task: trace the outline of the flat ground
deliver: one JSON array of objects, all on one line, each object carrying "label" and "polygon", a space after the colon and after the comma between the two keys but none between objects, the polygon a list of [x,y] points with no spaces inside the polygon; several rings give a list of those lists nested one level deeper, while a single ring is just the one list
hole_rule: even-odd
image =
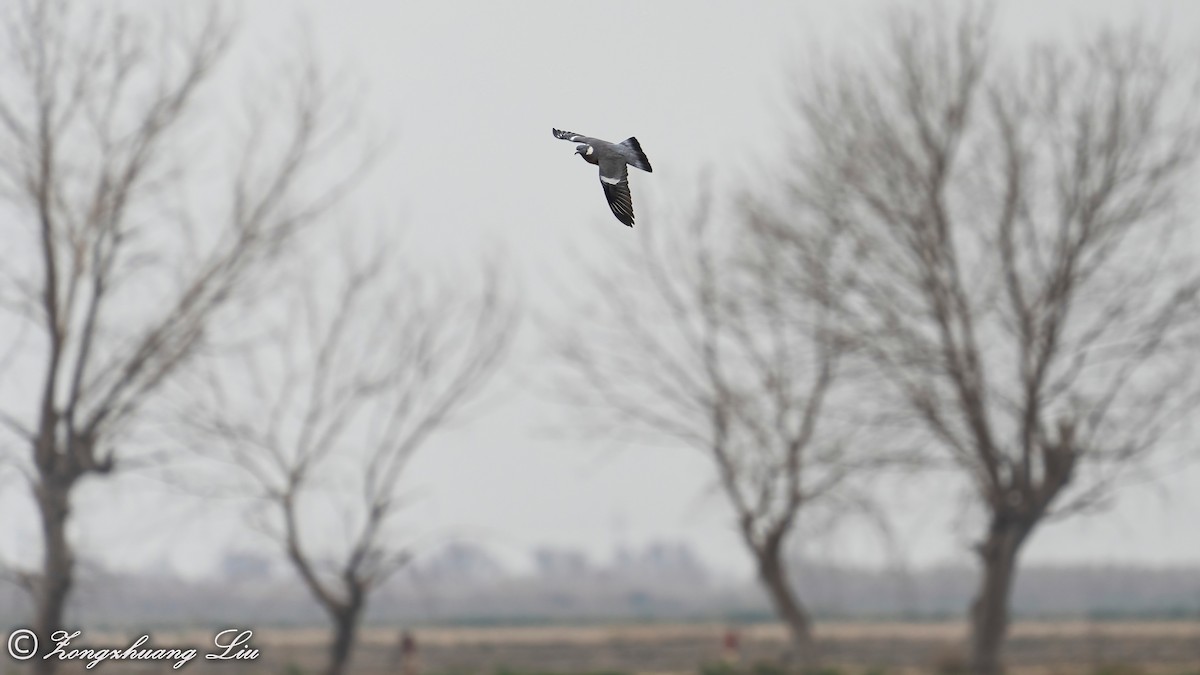
[{"label": "flat ground", "polygon": [[[482,673],[491,675],[498,670],[557,672],[620,671],[632,673],[697,673],[701,665],[720,661],[724,626],[716,624],[656,624],[564,627],[429,628],[416,630],[422,675]],[[1012,671],[1031,675],[1106,672],[1112,675],[1133,675],[1138,672],[1200,674],[1200,622],[1091,623],[1087,622],[1020,622],[1012,628],[1008,661]],[[850,674],[884,670],[890,673],[947,672],[955,665],[966,628],[962,623],[827,623],[819,625],[817,636],[822,662]],[[256,629],[252,641],[262,654],[255,662],[235,665],[196,659],[185,668],[195,674],[252,673],[296,675],[319,672],[326,634],[316,629]],[[398,630],[374,628],[364,630],[352,672],[356,675],[397,674]],[[777,662],[785,647],[783,628],[773,625],[741,627],[741,665]],[[152,634],[154,644],[207,646],[216,630]],[[65,672],[139,673],[176,672],[162,666],[146,667],[112,662],[88,671],[66,667]],[[131,644],[128,635],[87,633],[87,644],[101,646]]]}]

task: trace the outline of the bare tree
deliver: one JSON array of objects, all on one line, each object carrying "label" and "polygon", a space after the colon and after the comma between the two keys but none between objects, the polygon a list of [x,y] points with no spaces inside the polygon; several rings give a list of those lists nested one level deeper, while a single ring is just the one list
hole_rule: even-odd
[{"label": "bare tree", "polygon": [[185,413],[204,452],[223,450],[250,478],[252,489],[266,507],[262,530],[275,540],[334,626],[326,674],[346,673],[360,622],[371,593],[408,560],[408,552],[397,544],[393,520],[402,511],[401,477],[411,457],[480,391],[499,366],[512,340],[516,315],[494,268],[486,274],[478,293],[462,282],[399,273],[404,267],[387,246],[377,246],[365,264],[346,251],[333,270],[316,260],[304,268],[310,280],[273,336],[230,362],[219,362]]},{"label": "bare tree", "polygon": [[825,329],[825,310],[821,302],[799,297],[788,288],[788,266],[769,240],[743,228],[720,228],[704,202],[690,215],[656,220],[641,231],[640,245],[613,246],[603,269],[592,273],[590,303],[582,303],[562,341],[563,385],[573,400],[598,421],[602,432],[685,443],[711,458],[722,490],[734,511],[740,536],[756,562],[758,576],[780,619],[787,625],[801,659],[813,658],[811,617],[787,572],[786,544],[802,512],[841,500],[848,479],[871,463],[852,452],[850,425],[825,413],[835,389],[842,349]]},{"label": "bare tree", "polygon": [[[106,476],[124,466],[130,436],[144,417],[147,403],[204,345],[213,321],[258,293],[257,283],[298,233],[342,194],[349,176],[323,175],[319,186],[310,179],[346,133],[343,109],[330,107],[318,72],[309,65],[273,84],[271,111],[247,109],[245,137],[224,133],[213,124],[220,116],[198,117],[197,112],[222,102],[214,75],[233,43],[229,24],[212,8],[192,30],[172,19],[133,16],[111,6],[26,1],[7,5],[0,20],[4,35],[0,74],[0,191],[4,211],[0,295],[6,343],[5,409],[0,411],[0,429],[29,449],[26,470],[41,518],[43,561],[40,574],[26,575],[35,600],[34,629],[44,638],[62,625],[64,606],[72,585],[75,556],[67,532],[73,491],[86,476]],[[55,661],[36,659],[36,672],[52,672]]]},{"label": "bare tree", "polygon": [[827,303],[839,333],[888,378],[887,399],[963,472],[987,521],[976,547],[983,573],[971,611],[970,663],[975,673],[996,674],[1007,629],[1009,599],[1020,550],[1041,522],[1100,504],[1196,409],[1200,275],[1194,235],[1189,236],[1182,200],[1194,182],[1200,131],[1193,79],[1176,69],[1160,45],[1141,34],[1103,33],[1077,48],[1033,45],[1009,59],[990,32],[988,13],[900,14],[879,57],[817,76],[795,99],[799,131],[786,203],[763,198],[751,214],[792,256],[805,281],[821,266],[829,286],[795,285]]}]

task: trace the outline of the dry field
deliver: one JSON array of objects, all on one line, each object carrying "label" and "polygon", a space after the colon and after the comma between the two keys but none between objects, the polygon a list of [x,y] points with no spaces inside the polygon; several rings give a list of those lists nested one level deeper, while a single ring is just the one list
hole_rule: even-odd
[{"label": "dry field", "polygon": [[[721,625],[661,625],[545,628],[438,629],[418,633],[424,662],[429,670],[483,670],[504,667],[563,671],[604,670],[647,672],[695,672],[699,665],[721,659]],[[1200,623],[1024,623],[1013,626],[1010,665],[1058,670],[1075,665],[1089,670],[1105,664],[1138,664],[1153,670],[1200,670]],[[965,637],[967,628],[962,623],[826,623],[816,630],[822,661],[850,670],[928,670],[954,656]],[[742,662],[777,661],[785,646],[785,633],[781,626],[762,625],[742,629]],[[395,642],[395,634],[372,632],[365,640],[362,666],[375,665]]]},{"label": "dry field", "polygon": [[[423,675],[491,673],[501,668],[523,671],[585,672],[601,670],[646,673],[696,673],[702,664],[719,661],[723,625],[666,624],[567,627],[432,628],[416,630]],[[1089,623],[1085,622],[1022,622],[1013,627],[1009,655],[1010,670],[1031,675],[1106,672],[1123,675],[1138,673],[1200,673],[1200,622]],[[885,671],[892,673],[932,672],[952,666],[966,630],[962,623],[825,623],[817,630],[822,661],[846,673]],[[294,675],[319,672],[325,635],[320,629],[264,630],[255,631],[253,643],[262,653],[255,663],[220,664],[198,658],[184,668],[188,671],[216,675],[227,673]],[[397,674],[398,630],[371,628],[364,631],[353,669],[355,675]],[[779,626],[759,625],[742,629],[742,665],[776,661],[784,649],[784,633]],[[199,631],[183,633],[153,633],[154,645],[210,645],[212,633]],[[87,672],[73,666],[64,672],[151,673],[174,672],[165,667],[143,668],[122,663],[107,663]],[[128,645],[129,635],[87,633],[89,645]],[[25,672],[7,662],[0,674]]]}]

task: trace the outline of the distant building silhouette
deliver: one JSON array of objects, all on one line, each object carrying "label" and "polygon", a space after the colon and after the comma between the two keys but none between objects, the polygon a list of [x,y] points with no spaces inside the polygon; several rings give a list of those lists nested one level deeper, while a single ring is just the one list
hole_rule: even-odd
[{"label": "distant building silhouette", "polygon": [[585,554],[580,551],[569,549],[540,548],[534,551],[534,561],[538,575],[547,578],[555,579],[568,578],[577,578],[589,575],[592,569]]},{"label": "distant building silhouette", "polygon": [[505,570],[487,550],[477,545],[466,543],[455,542],[446,546],[419,564],[421,579],[432,582],[491,581],[505,576]]},{"label": "distant building silhouette", "polygon": [[709,576],[705,566],[690,546],[682,542],[662,541],[652,541],[640,550],[619,549],[614,557],[612,573],[619,578],[634,578],[646,580],[693,583],[708,581]]},{"label": "distant building silhouette", "polygon": [[224,555],[220,564],[220,573],[223,579],[233,582],[243,582],[264,581],[270,579],[272,570],[272,564],[270,558],[260,554],[249,552],[229,552]]}]

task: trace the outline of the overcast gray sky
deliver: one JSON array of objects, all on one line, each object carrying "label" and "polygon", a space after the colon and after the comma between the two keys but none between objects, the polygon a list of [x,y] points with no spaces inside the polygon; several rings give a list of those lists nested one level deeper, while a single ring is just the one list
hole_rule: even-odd
[{"label": "overcast gray sky", "polygon": [[[868,45],[890,3],[871,0],[722,2],[615,0],[587,4],[545,0],[520,3],[260,0],[244,5],[243,46],[281,52],[298,37],[296,16],[304,14],[323,61],[364,84],[363,116],[374,127],[396,133],[392,148],[358,196],[362,212],[395,218],[432,264],[468,262],[497,248],[506,251],[533,307],[559,301],[549,281],[571,283],[567,253],[604,237],[637,237],[609,214],[593,169],[572,156],[572,145],[551,138],[552,126],[616,141],[635,134],[656,168],[652,175],[633,172],[632,187],[640,227],[652,227],[654,206],[690,192],[700,169],[716,166],[718,183],[755,175],[782,122],[785,71],[802,63],[815,44],[834,54]],[[627,448],[617,452],[549,434],[561,411],[509,378],[513,398],[466,427],[434,439],[418,457],[406,479],[418,497],[407,516],[424,542],[449,534],[476,538],[516,560],[526,548],[540,544],[580,547],[601,558],[618,542],[636,545],[653,538],[685,539],[723,569],[742,574],[750,569],[720,497],[709,491],[710,468],[702,456],[671,448]],[[88,488],[77,529],[83,546],[124,567],[164,561],[185,573],[205,573],[225,548],[257,545],[230,505],[174,500],[174,493],[147,480],[125,479],[130,488],[117,495]],[[1034,537],[1028,560],[1200,563],[1200,467],[1172,471],[1151,488],[1127,492],[1109,515],[1048,526]],[[1000,0],[1000,31],[1009,39],[1062,38],[1103,22],[1165,21],[1179,47],[1200,45],[1200,1]],[[911,559],[918,564],[967,559],[963,528],[955,528],[955,495],[924,487],[898,496],[899,526],[912,537]],[[814,552],[870,563],[880,562],[879,548],[862,528],[848,525],[840,535],[815,539]],[[36,541],[34,523],[0,529],[0,540],[9,551]],[[538,360],[535,346],[525,345],[515,369],[526,370]],[[0,511],[13,514],[27,499],[9,490]],[[120,531],[99,523],[116,515],[128,524]]]}]

